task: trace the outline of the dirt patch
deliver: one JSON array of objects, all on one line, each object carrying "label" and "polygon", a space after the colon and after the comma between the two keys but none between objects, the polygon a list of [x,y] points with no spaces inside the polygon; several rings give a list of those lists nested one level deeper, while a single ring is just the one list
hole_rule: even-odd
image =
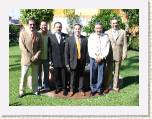
[{"label": "dirt patch", "polygon": [[[71,98],[69,92],[68,92],[67,96],[64,96],[63,93],[63,91],[62,91],[57,94],[55,94],[55,91],[51,91],[47,92],[43,92],[41,93],[50,97],[57,97],[61,98],[74,99],[81,99],[90,98],[91,96],[90,95],[90,91],[86,91],[85,94],[85,96],[83,96],[78,92],[76,92]],[[99,96],[98,93],[94,96]]]}]

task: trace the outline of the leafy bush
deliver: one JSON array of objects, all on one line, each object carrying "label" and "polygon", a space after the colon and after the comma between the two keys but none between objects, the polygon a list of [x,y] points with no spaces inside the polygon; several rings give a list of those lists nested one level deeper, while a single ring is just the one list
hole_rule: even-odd
[{"label": "leafy bush", "polygon": [[130,37],[129,40],[128,45],[129,43],[129,49],[139,51],[139,37],[137,36],[133,37]]},{"label": "leafy bush", "polygon": [[20,28],[19,26],[11,24],[10,26],[9,24],[9,41],[10,43],[17,42],[18,42],[18,40]]},{"label": "leafy bush", "polygon": [[38,30],[39,29],[39,25],[41,21],[42,20],[46,20],[44,21],[48,22],[52,21],[54,14],[53,13],[53,9],[23,9],[20,11],[21,13],[20,19],[23,24],[27,24],[29,19],[32,18],[34,18],[36,22],[36,26]]},{"label": "leafy bush", "polygon": [[121,17],[119,16],[110,9],[102,9],[104,10],[100,10],[99,14],[96,15],[92,17],[90,22],[89,22],[87,26],[84,26],[83,31],[87,33],[88,35],[93,32],[94,32],[94,27],[95,23],[100,22],[103,24],[104,30],[104,31],[110,29],[111,25],[110,27],[110,21],[113,17],[117,18],[120,25],[120,27],[124,29],[125,28],[125,24],[123,23],[122,22]]}]

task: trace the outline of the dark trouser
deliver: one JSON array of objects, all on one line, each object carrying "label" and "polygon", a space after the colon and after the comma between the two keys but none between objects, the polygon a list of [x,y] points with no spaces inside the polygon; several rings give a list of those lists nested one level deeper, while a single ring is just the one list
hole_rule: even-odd
[{"label": "dark trouser", "polygon": [[113,69],[113,61],[107,61],[105,68],[105,76],[104,85],[104,89],[112,88],[113,77],[112,73]]},{"label": "dark trouser", "polygon": [[67,89],[67,85],[66,74],[66,68],[54,68],[56,81],[56,89],[61,89],[61,87],[64,91],[65,90]]},{"label": "dark trouser", "polygon": [[44,71],[44,77],[43,84],[44,88],[48,88],[49,86],[49,65],[48,60],[40,60],[39,70],[39,74],[37,75],[39,75],[38,82],[38,86],[42,87],[42,74],[43,72],[41,71]]},{"label": "dark trouser", "polygon": [[71,92],[75,92],[77,90],[77,86],[79,91],[83,91],[83,85],[84,79],[83,74],[84,70],[82,62],[79,60],[77,60],[77,65],[76,69],[71,69],[70,72],[70,90]]},{"label": "dark trouser", "polygon": [[103,90],[103,86],[102,88],[103,83],[104,73],[104,69],[105,61],[101,61],[100,65],[99,63],[98,65],[95,60],[96,59],[90,58],[90,84],[91,92],[99,92]]}]

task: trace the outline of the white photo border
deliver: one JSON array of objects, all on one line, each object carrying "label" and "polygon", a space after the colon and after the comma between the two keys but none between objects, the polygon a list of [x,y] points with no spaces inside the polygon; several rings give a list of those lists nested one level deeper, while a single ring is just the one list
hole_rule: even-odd
[{"label": "white photo border", "polygon": [[[140,1],[132,0],[104,0],[106,1],[98,0],[69,0],[71,1],[63,0],[44,0],[46,1],[40,0],[34,1],[28,0],[21,0],[19,1],[15,0],[11,1],[9,0],[5,0],[8,4],[2,5],[5,7],[0,8],[2,12],[0,14],[2,17],[1,21],[3,21],[1,25],[1,28],[6,28],[0,32],[2,37],[3,42],[2,44],[2,40],[0,46],[1,48],[0,53],[2,57],[1,59],[0,66],[1,78],[2,82],[0,84],[0,114],[5,115],[15,116],[26,115],[37,115],[60,116],[90,116],[88,115],[97,116],[127,116],[125,115],[134,116],[148,116],[149,114],[148,99],[148,94],[149,90],[148,86],[148,1],[144,0],[138,0]],[[139,39],[140,37],[139,44],[139,99],[139,106],[9,106],[9,37],[8,18],[9,10],[12,9],[16,9],[14,8],[21,9],[34,9],[38,8],[57,9],[61,8],[66,9],[74,8],[74,9],[78,8],[89,9],[95,8],[106,9],[139,9]]]}]

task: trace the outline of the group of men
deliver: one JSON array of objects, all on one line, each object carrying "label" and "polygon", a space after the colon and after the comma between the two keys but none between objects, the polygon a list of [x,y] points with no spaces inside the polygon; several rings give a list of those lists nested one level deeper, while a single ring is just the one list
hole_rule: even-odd
[{"label": "group of men", "polygon": [[[40,26],[40,30],[36,32],[36,27],[34,19],[30,19],[28,22],[28,29],[21,31],[19,39],[19,44],[21,51],[21,76],[19,90],[19,97],[23,97],[25,94],[25,90],[27,82],[27,75],[30,65],[32,70],[32,87],[34,95],[39,95],[41,89],[49,91],[50,90],[49,83],[49,68],[50,66],[54,68],[56,82],[55,80],[55,93],[58,94],[62,89],[65,97],[68,93],[68,87],[70,87],[69,95],[73,96],[78,90],[81,96],[85,96],[84,81],[84,72],[86,64],[87,59],[90,58],[90,87],[91,91],[90,96],[94,96],[97,92],[101,96],[104,92],[108,92],[111,89],[118,92],[119,90],[119,73],[120,69],[121,61],[125,59],[127,55],[127,42],[126,35],[125,31],[119,28],[117,19],[112,19],[110,23],[111,23],[111,29],[103,33],[103,25],[100,23],[96,23],[94,29],[95,32],[90,35],[88,39],[84,36],[81,35],[81,31],[82,27],[80,24],[75,24],[73,30],[73,34],[74,35],[70,36],[62,32],[62,26],[61,22],[55,22],[54,27],[55,33],[51,33],[47,29],[47,22],[41,20]],[[68,70],[70,73],[70,80],[68,84],[67,75]],[[44,78],[42,81],[42,70],[44,74]],[[114,77],[113,74],[113,63],[114,65]],[[113,81],[113,84],[110,82]]]}]

